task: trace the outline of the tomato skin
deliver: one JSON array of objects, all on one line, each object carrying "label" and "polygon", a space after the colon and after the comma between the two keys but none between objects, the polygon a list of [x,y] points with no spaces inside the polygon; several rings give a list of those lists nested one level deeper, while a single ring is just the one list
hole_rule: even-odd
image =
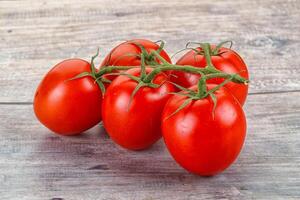
[{"label": "tomato skin", "polygon": [[[243,145],[246,133],[246,120],[243,110],[237,100],[224,88],[215,92],[217,99],[217,105],[215,109],[214,116],[212,115],[213,103],[210,97],[193,101],[180,111],[174,115],[168,118],[188,97],[175,95],[169,99],[164,109],[162,116],[162,127],[163,137],[167,147],[174,159],[184,168],[190,172],[203,176],[209,176],[214,175],[226,169],[237,157]],[[209,90],[213,85],[208,85]]]},{"label": "tomato skin", "polygon": [[[157,88],[143,87],[137,92],[130,103],[130,98],[133,91],[138,83],[123,75],[117,77],[109,86],[104,96],[102,107],[102,114],[104,127],[105,127],[112,140],[123,147],[132,150],[141,150],[149,147],[161,138],[161,114],[165,104],[170,96],[169,92],[175,91],[174,86],[168,82],[162,83],[167,79],[167,75],[161,73],[156,76],[153,82],[159,84],[163,84]],[[137,76],[140,74],[140,68],[134,68],[125,72]],[[151,69],[147,68],[148,73]]]},{"label": "tomato skin", "polygon": [[[237,73],[243,77],[247,79],[249,78],[248,70],[246,65],[240,56],[234,51],[228,48],[222,47],[219,51],[219,55],[211,56],[212,64],[218,69],[224,72],[229,73]],[[194,50],[191,50],[184,55],[177,61],[176,65],[189,65],[201,68],[204,68],[206,65],[206,61],[204,55],[196,54]],[[173,76],[169,78],[174,82],[188,88],[194,85],[196,85],[199,79],[200,75],[183,72],[177,71],[172,72]],[[245,102],[248,92],[248,85],[235,83],[233,82],[228,82],[225,86],[238,100],[243,106]],[[208,80],[208,83],[216,84],[220,84],[224,79],[218,78]],[[201,50],[201,48],[197,48],[197,50]],[[211,47],[214,48],[214,46]]]},{"label": "tomato skin", "polygon": [[101,121],[101,113],[102,95],[100,90],[93,78],[88,76],[72,80],[68,80],[83,72],[91,72],[90,63],[80,59],[69,59],[62,62],[53,67],[53,69],[49,71],[38,86],[34,99],[34,111],[36,116],[42,124],[54,132],[63,135],[76,135],[92,127]]}]

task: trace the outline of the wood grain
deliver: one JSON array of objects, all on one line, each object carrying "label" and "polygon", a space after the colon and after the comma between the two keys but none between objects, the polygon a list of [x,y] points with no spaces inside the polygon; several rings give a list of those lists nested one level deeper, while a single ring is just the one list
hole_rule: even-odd
[{"label": "wood grain", "polygon": [[277,0],[259,1],[227,0],[229,1],[216,0],[211,2],[191,0],[187,1],[171,0],[161,1],[155,0],[139,1],[119,0],[113,1],[107,0],[97,1],[93,0],[83,1],[79,0],[43,1],[15,1],[0,1],[0,92],[0,102],[32,102],[34,91],[42,77],[50,68],[63,59],[73,57],[88,59],[95,53],[97,47],[101,47],[101,56],[99,60],[114,46],[122,41],[134,38],[148,38],[152,40],[162,39],[167,41],[166,49],[171,54],[184,47],[185,43],[189,41],[203,41],[218,42],[222,40],[234,40],[234,48],[242,55],[249,67],[251,78],[251,86],[250,93],[257,93],[279,91],[289,91],[300,90],[300,51],[300,23],[300,3],[296,0],[284,1]]},{"label": "wood grain", "polygon": [[115,145],[108,137],[102,128],[95,128],[80,137],[60,137],[51,133],[45,128],[40,125],[34,117],[31,105],[0,105],[0,117],[2,121],[0,125],[0,195],[2,199],[49,199],[53,198],[74,199],[181,199],[295,199],[300,198],[300,114],[300,92],[256,95],[251,95],[245,109],[248,119],[248,133],[245,146],[238,160],[228,169],[223,173],[214,177],[202,178],[188,173],[178,166],[169,155],[162,141],[155,145],[149,150],[138,152],[127,151]]}]

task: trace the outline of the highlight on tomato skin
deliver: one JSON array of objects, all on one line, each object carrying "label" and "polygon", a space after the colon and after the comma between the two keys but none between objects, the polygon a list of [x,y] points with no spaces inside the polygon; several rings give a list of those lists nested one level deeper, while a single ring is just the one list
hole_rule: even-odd
[{"label": "highlight on tomato skin", "polygon": [[[175,95],[168,100],[163,111],[162,118],[162,130],[164,140],[169,151],[178,164],[188,171],[203,176],[211,176],[221,172],[227,168],[235,161],[243,146],[246,134],[246,119],[242,108],[238,101],[223,87],[215,92],[217,103],[215,109],[211,98],[207,97],[203,99],[194,100],[181,110],[172,116],[169,116],[188,98],[184,96]],[[212,88],[212,85],[208,85],[208,89]]]},{"label": "highlight on tomato skin", "polygon": [[[112,140],[117,144],[129,150],[141,150],[149,148],[151,146],[162,137],[161,130],[161,114],[166,102],[171,96],[170,92],[176,91],[173,85],[166,81],[168,77],[165,73],[160,73],[154,78],[153,83],[161,85],[157,88],[146,87],[141,87],[132,98],[132,94],[138,84],[137,82],[123,75],[118,76],[108,87],[103,99],[102,110],[103,123],[106,130]],[[126,74],[130,74],[138,77],[141,70],[138,68],[127,70]],[[149,72],[153,69],[146,68],[147,72]]]},{"label": "highlight on tomato skin", "polygon": [[34,98],[34,111],[36,116],[41,123],[49,129],[54,132],[61,135],[77,135],[91,128],[101,121],[101,112],[102,94],[97,84],[93,78],[89,76],[82,77],[77,79],[69,80],[83,72],[91,72],[91,66],[89,62],[81,59],[69,59],[61,62],[56,65],[48,72],[40,83],[36,91]]},{"label": "highlight on tomato skin", "polygon": [[[216,69],[220,70],[227,73],[234,74],[236,73],[249,80],[249,75],[247,67],[245,63],[239,54],[229,48],[221,47],[216,55],[211,55],[212,64],[216,67]],[[179,59],[176,64],[179,65],[190,65],[195,67],[204,68],[207,64],[204,55],[198,53],[193,50],[190,50]],[[197,84],[199,79],[200,75],[188,73],[180,71],[172,71],[173,76],[170,77],[171,81],[172,81],[182,86],[187,88]],[[228,82],[225,86],[238,100],[242,104],[240,105],[244,105],[248,94],[248,89],[249,85],[235,83],[233,82]],[[215,78],[207,81],[207,82],[213,84],[219,84],[225,79],[219,78]],[[200,52],[203,49],[199,47],[195,49]],[[212,49],[215,48],[215,45],[212,45]]]}]

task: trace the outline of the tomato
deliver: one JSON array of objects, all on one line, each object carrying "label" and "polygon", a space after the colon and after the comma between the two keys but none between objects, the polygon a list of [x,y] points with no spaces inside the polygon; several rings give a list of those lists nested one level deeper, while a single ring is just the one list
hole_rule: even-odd
[{"label": "tomato", "polygon": [[[136,56],[141,54],[141,50],[139,46],[133,43],[136,43],[142,45],[147,51],[149,53],[153,50],[158,50],[159,46],[155,43],[151,41],[144,39],[132,39],[134,40],[127,41],[122,43],[117,46],[106,56],[101,65],[102,66],[108,65],[111,66],[140,66],[141,62],[141,61],[140,57]],[[171,63],[171,60],[168,55],[163,49],[160,53],[161,56],[169,62]]]},{"label": "tomato", "polygon": [[[141,54],[141,50],[139,46],[136,44],[142,45],[148,53],[149,53],[154,50],[158,50],[159,46],[155,43],[151,41],[144,39],[132,39],[134,40],[127,41],[120,44],[113,49],[111,51],[105,58],[102,63],[100,67],[100,68],[106,66],[140,66],[141,64],[141,58],[138,56]],[[170,63],[171,63],[171,60],[167,53],[163,50],[159,53],[164,59]],[[118,76],[110,75],[105,75],[104,77],[110,80],[114,80],[113,79]],[[159,62],[158,58],[153,61]],[[146,63],[147,65],[147,61],[150,62],[146,58]]]},{"label": "tomato", "polygon": [[[103,123],[106,130],[112,139],[114,141],[122,147],[132,150],[141,150],[149,147],[161,138],[161,114],[165,104],[171,95],[168,93],[175,91],[174,86],[168,82],[164,82],[167,80],[167,74],[161,73],[154,78],[153,83],[162,85],[157,88],[141,87],[131,100],[131,95],[138,84],[137,82],[123,75],[117,77],[108,87],[103,99],[102,110]],[[140,68],[134,68],[125,72],[135,76],[139,76],[140,72]],[[151,69],[147,68],[148,73]]]},{"label": "tomato", "polygon": [[[242,107],[229,91],[223,87],[215,92],[217,103],[213,114],[213,109],[214,105],[212,99],[208,97],[198,100],[193,100],[185,107],[174,115],[174,113],[188,97],[184,96],[176,95],[170,98],[165,107],[162,114],[162,130],[164,140],[169,151],[175,160],[185,169],[193,173],[204,176],[210,176],[225,170],[237,157],[243,145],[246,133],[246,119]],[[208,84],[208,90],[214,86]]]},{"label": "tomato", "polygon": [[[247,79],[249,78],[248,71],[246,65],[240,56],[235,52],[229,48],[221,47],[216,55],[211,56],[212,64],[218,69],[224,72],[229,73],[237,73],[243,77]],[[206,61],[204,55],[198,55],[193,49],[184,55],[177,61],[176,65],[189,65],[202,68],[206,67]],[[200,75],[183,72],[175,71],[171,73],[175,76],[171,76],[171,80],[176,83],[187,88],[197,84],[199,79]],[[228,82],[225,86],[238,100],[242,105],[244,104],[247,96],[248,90],[248,85],[235,83],[233,82]],[[224,79],[218,78],[208,80],[208,83],[219,84],[224,81]],[[201,48],[197,48],[197,50],[201,50]]]},{"label": "tomato", "polygon": [[34,109],[36,116],[42,124],[54,132],[63,135],[76,135],[92,127],[101,121],[101,114],[102,94],[97,84],[92,77],[88,76],[71,80],[70,79],[83,72],[91,72],[90,63],[80,59],[69,59],[58,64],[50,71],[46,75],[38,86],[34,99]]}]

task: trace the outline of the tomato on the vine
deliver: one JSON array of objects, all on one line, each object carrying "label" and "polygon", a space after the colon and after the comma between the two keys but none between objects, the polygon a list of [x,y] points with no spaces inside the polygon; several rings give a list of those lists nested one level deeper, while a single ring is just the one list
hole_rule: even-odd
[{"label": "tomato on the vine", "polygon": [[[147,53],[151,53],[151,51],[155,50],[155,51],[159,49],[159,45],[149,40],[143,39],[134,39],[122,43],[117,46],[111,50],[111,51],[105,58],[101,64],[101,67],[106,66],[140,66],[141,64],[141,60],[140,55],[142,51],[139,45],[143,46],[147,52]],[[162,49],[160,53],[160,54],[163,58],[169,62],[171,62],[171,60],[167,53]],[[148,59],[155,59],[158,63],[159,61],[153,57],[149,58]],[[146,58],[146,62],[152,60],[148,60]]]},{"label": "tomato on the vine", "polygon": [[[154,78],[153,83],[160,86],[156,88],[153,88],[146,86],[141,87],[136,93],[137,94],[131,96],[138,84],[135,80],[123,75],[118,76],[108,87],[103,99],[102,110],[103,123],[106,130],[112,139],[114,141],[122,147],[132,150],[139,150],[147,148],[156,142],[162,136],[161,131],[161,114],[165,104],[171,95],[170,92],[176,91],[173,85],[166,81],[168,77],[165,73],[160,73]],[[138,77],[142,71],[138,67],[126,71],[127,74]],[[146,71],[149,72],[153,69],[147,68]]]},{"label": "tomato on the vine", "polygon": [[54,132],[63,135],[76,135],[92,127],[101,121],[101,110],[102,96],[101,91],[93,78],[89,76],[87,76],[70,80],[83,72],[91,72],[91,66],[89,62],[79,59],[69,59],[57,64],[52,70],[48,72],[39,85],[36,91],[34,99],[34,110],[37,117],[41,123]]},{"label": "tomato on the vine", "polygon": [[[175,95],[169,99],[164,109],[162,116],[162,127],[163,137],[167,147],[173,157],[182,167],[191,172],[199,175],[206,176],[213,175],[222,171],[229,167],[237,157],[243,145],[246,133],[246,121],[243,109],[234,96],[223,87],[214,92],[217,100],[216,107],[214,107],[214,101],[208,96],[202,99],[192,100],[180,111],[176,110],[190,97],[179,95]],[[208,89],[212,89],[213,85],[207,84]]]},{"label": "tomato on the vine", "polygon": [[[234,74],[236,73],[243,77],[247,79],[249,78],[247,67],[243,60],[236,52],[229,48],[221,47],[215,54],[211,55],[211,59],[212,63],[217,69],[222,71],[226,73]],[[194,50],[191,50],[185,54],[177,61],[176,65],[189,65],[197,67],[203,68],[207,65],[204,55],[198,53]],[[197,84],[199,79],[200,75],[177,71],[172,72],[173,76],[169,77],[172,81],[184,87],[190,87]],[[248,85],[235,83],[233,82],[228,82],[225,86],[238,100],[242,105],[244,104],[247,96],[248,90]],[[221,78],[208,79],[208,83],[219,84],[225,80]],[[200,48],[196,48],[197,52],[201,52],[202,48],[198,47]],[[212,49],[216,48],[212,45]]]}]

